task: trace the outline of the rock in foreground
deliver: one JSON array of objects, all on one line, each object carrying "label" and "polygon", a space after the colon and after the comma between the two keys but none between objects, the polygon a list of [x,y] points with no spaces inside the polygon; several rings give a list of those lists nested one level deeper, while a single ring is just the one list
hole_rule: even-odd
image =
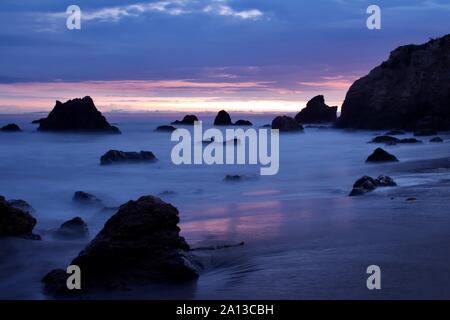
[{"label": "rock in foreground", "polygon": [[18,125],[13,123],[9,124],[8,124],[0,128],[0,131],[5,132],[18,132],[22,131]]},{"label": "rock in foreground", "polygon": [[324,95],[319,95],[309,100],[305,108],[300,111],[295,117],[295,120],[300,123],[322,123],[335,122],[337,118],[337,106],[331,107],[325,104]]},{"label": "rock in foreground", "polygon": [[366,162],[397,162],[398,160],[395,156],[389,153],[383,149],[381,148],[376,148],[373,153],[367,158]]},{"label": "rock in foreground", "polygon": [[77,98],[63,103],[56,101],[56,105],[46,118],[40,120],[38,130],[43,131],[68,131],[87,132],[110,133],[120,133],[119,129],[109,124],[105,117],[97,110],[91,97],[88,96],[81,99]]},{"label": "rock in foreground", "polygon": [[14,207],[2,196],[0,196],[0,237],[5,236],[25,238],[26,239],[38,240],[41,238],[39,236],[32,233],[33,229],[37,222],[35,218],[28,212],[22,210],[18,208]]},{"label": "rock in foreground", "polygon": [[378,187],[384,187],[395,186],[397,185],[394,180],[390,177],[381,175],[376,180],[368,176],[364,176],[359,179],[354,183],[353,188],[349,196],[358,196],[363,195],[369,192],[374,190]]},{"label": "rock in foreground", "polygon": [[102,205],[102,201],[100,199],[93,195],[89,193],[82,191],[76,191],[73,196],[73,201],[80,204],[87,205]]},{"label": "rock in foreground", "polygon": [[[190,247],[180,235],[178,210],[169,204],[156,197],[150,196],[144,196],[135,201],[130,201],[120,207],[118,211],[106,222],[104,227],[85,249],[70,264],[80,266],[82,274],[82,289],[86,291],[95,288],[119,289],[132,284],[143,284],[151,282],[170,281],[183,281],[197,278],[199,274],[193,258],[189,253]],[[50,272],[43,279],[47,289],[55,293],[62,293],[67,290],[65,286],[67,276],[62,268]]]},{"label": "rock in foreground", "polygon": [[422,45],[407,45],[398,48],[391,53],[389,59],[374,69],[366,76],[358,80],[350,87],[342,107],[342,113],[336,124],[340,127],[346,127],[364,129],[384,129],[395,128],[411,130],[426,129],[438,130],[443,129],[450,129],[450,83],[449,79],[450,69],[450,34],[441,38],[432,40]]},{"label": "rock in foreground", "polygon": [[303,126],[298,123],[294,118],[287,116],[277,116],[272,122],[272,129],[277,129],[281,132],[292,132],[301,131],[303,130]]},{"label": "rock in foreground", "polygon": [[102,156],[100,160],[101,165],[108,165],[118,163],[133,163],[148,162],[152,163],[157,161],[157,159],[153,153],[149,151],[131,152],[127,152],[115,150],[110,150]]}]

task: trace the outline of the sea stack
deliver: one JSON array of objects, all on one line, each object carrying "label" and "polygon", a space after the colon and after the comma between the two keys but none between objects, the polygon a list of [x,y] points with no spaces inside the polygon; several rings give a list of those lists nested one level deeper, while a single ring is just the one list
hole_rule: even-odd
[{"label": "sea stack", "polygon": [[391,53],[389,59],[374,69],[367,75],[355,82],[350,88],[343,103],[341,116],[336,123],[338,127],[347,128],[370,129],[389,129],[394,128],[410,130],[424,129],[441,130],[450,130],[450,34],[440,38],[431,40],[423,45],[407,45],[398,48]]},{"label": "sea stack", "polygon": [[215,118],[214,123],[215,126],[228,126],[233,125],[230,115],[225,110],[220,110]]},{"label": "sea stack", "polygon": [[38,130],[43,131],[68,132],[72,131],[79,132],[117,133],[121,133],[117,127],[110,125],[106,119],[96,107],[91,97],[87,96],[81,99],[77,98],[63,103],[57,100],[54,108],[45,119],[40,120]]},{"label": "sea stack", "polygon": [[295,117],[296,121],[303,124],[306,123],[326,123],[335,122],[337,118],[337,111],[338,107],[336,106],[331,107],[325,104],[325,100],[323,95],[319,95],[309,100],[305,108],[300,111]]}]

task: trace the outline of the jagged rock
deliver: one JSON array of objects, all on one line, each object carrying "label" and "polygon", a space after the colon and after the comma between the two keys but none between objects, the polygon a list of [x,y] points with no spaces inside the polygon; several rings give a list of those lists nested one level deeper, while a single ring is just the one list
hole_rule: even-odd
[{"label": "jagged rock", "polygon": [[11,199],[13,200],[8,200],[8,203],[13,207],[30,213],[34,213],[35,211],[33,207],[28,203],[24,200],[20,199]]},{"label": "jagged rock", "polygon": [[76,131],[87,132],[110,133],[120,133],[120,131],[117,127],[110,125],[104,116],[97,110],[91,97],[87,96],[81,99],[77,98],[63,103],[57,100],[55,106],[53,109],[45,119],[41,119],[38,130],[43,131]]},{"label": "jagged rock", "polygon": [[[102,288],[115,289],[134,284],[140,285],[151,282],[172,281],[184,281],[198,278],[199,266],[189,252],[190,247],[180,235],[178,210],[170,204],[166,203],[160,199],[152,196],[144,196],[135,201],[130,201],[121,206],[118,211],[105,223],[104,227],[91,242],[70,264],[79,266],[82,273],[82,291],[88,291],[94,288]],[[64,285],[68,275],[61,269],[56,269],[47,274],[42,281],[46,284],[46,289],[53,293],[69,293]]]},{"label": "jagged rock", "polygon": [[277,116],[272,122],[272,129],[277,129],[281,132],[290,132],[301,131],[303,130],[303,126],[298,123],[294,118],[287,116]]},{"label": "jagged rock", "polygon": [[177,120],[171,123],[173,125],[194,125],[196,121],[200,121],[199,120],[196,115],[187,115],[180,121],[181,120]]},{"label": "jagged rock", "polygon": [[300,123],[318,123],[335,122],[337,118],[337,111],[338,107],[336,106],[331,107],[325,104],[325,100],[323,95],[318,95],[307,102],[306,107],[299,112],[295,117],[295,120]]},{"label": "jagged rock", "polygon": [[236,121],[234,125],[239,126],[251,126],[253,125],[250,121],[246,120],[240,120]]},{"label": "jagged rock", "polygon": [[73,201],[84,205],[102,205],[102,201],[100,199],[93,195],[89,193],[82,191],[76,191],[73,196]]},{"label": "jagged rock", "polygon": [[398,159],[393,155],[387,152],[384,149],[380,148],[376,148],[373,153],[367,158],[366,162],[391,162],[398,161]]},{"label": "jagged rock", "polygon": [[161,125],[163,126],[158,126],[155,131],[164,132],[172,132],[176,130],[176,128],[172,126],[168,125]]},{"label": "jagged rock", "polygon": [[434,136],[438,134],[435,130],[429,129],[423,129],[414,132],[414,136]]},{"label": "jagged rock", "polygon": [[215,118],[214,123],[215,126],[224,126],[233,125],[230,115],[224,110],[221,110],[221,112],[220,110]]},{"label": "jagged rock", "polygon": [[430,138],[430,142],[435,143],[440,143],[444,142],[442,138],[440,137],[435,137],[431,139]]},{"label": "jagged rock", "polygon": [[414,130],[426,128],[436,130],[450,129],[450,83],[449,79],[450,69],[450,34],[441,38],[432,40],[422,45],[407,45],[398,48],[391,53],[389,59],[374,69],[366,76],[358,80],[350,87],[342,107],[342,113],[337,122],[337,126],[364,129],[379,129],[396,128],[410,130]]},{"label": "jagged rock", "polygon": [[423,142],[414,138],[402,138],[404,139],[400,139],[397,143],[404,144],[417,143],[421,143]]},{"label": "jagged rock", "polygon": [[88,237],[89,233],[87,224],[79,217],[77,217],[63,223],[60,227],[55,233],[54,236],[58,238],[75,239]]},{"label": "jagged rock", "polygon": [[30,213],[14,207],[2,196],[0,196],[0,237],[6,236],[7,237],[17,237],[34,240],[40,240],[40,236],[36,235],[32,233],[33,229],[36,224],[36,220]]},{"label": "jagged rock", "polygon": [[5,132],[18,132],[22,131],[18,125],[13,123],[10,123],[0,128],[0,131]]},{"label": "jagged rock", "polygon": [[358,196],[363,195],[374,190],[378,187],[387,187],[398,186],[392,178],[388,176],[381,175],[376,179],[371,178],[373,177],[368,176],[364,176],[360,178],[354,183],[353,188],[349,195],[350,196]]},{"label": "jagged rock", "polygon": [[384,136],[378,136],[372,139],[371,142],[372,143],[398,143],[400,140],[398,138],[386,135],[382,135]]},{"label": "jagged rock", "polygon": [[391,130],[385,133],[385,135],[391,136],[398,135],[402,135],[406,134],[405,131],[396,129],[392,130]]},{"label": "jagged rock", "polygon": [[158,160],[153,153],[149,151],[131,152],[127,152],[115,150],[110,150],[102,156],[100,160],[101,165],[108,165],[118,163],[128,163],[149,162],[155,162]]}]

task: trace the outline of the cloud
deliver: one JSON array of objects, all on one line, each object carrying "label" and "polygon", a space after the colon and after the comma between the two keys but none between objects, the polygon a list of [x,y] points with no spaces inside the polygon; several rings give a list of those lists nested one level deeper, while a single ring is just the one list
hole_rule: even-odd
[{"label": "cloud", "polygon": [[[162,0],[158,1],[144,2],[120,6],[106,7],[93,10],[82,10],[82,20],[87,21],[116,22],[125,18],[136,17],[151,13],[160,13],[172,16],[178,16],[192,14],[204,14],[238,18],[242,20],[255,20],[263,16],[263,12],[257,9],[251,9],[239,11],[234,9],[227,4],[228,0]],[[67,16],[65,12],[49,13],[45,16],[52,19],[59,18],[64,18]]]}]

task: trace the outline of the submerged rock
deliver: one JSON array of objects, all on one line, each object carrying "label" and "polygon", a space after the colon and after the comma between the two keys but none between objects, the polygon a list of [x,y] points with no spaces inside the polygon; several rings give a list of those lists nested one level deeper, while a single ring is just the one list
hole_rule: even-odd
[{"label": "submerged rock", "polygon": [[158,126],[155,131],[162,132],[172,132],[176,130],[176,128],[172,126],[168,125],[161,125],[163,126]]},{"label": "submerged rock", "polygon": [[[118,289],[131,284],[143,284],[151,282],[172,281],[184,281],[198,278],[198,266],[189,252],[190,247],[179,233],[179,214],[176,208],[156,197],[150,196],[144,196],[135,201],[130,201],[121,206],[118,211],[105,223],[104,227],[85,249],[72,261],[71,265],[78,265],[82,272],[82,288],[84,292],[94,288]],[[68,289],[64,286],[68,275],[61,269],[50,271],[43,279],[47,290],[54,293],[67,293]]]},{"label": "submerged rock", "polygon": [[277,129],[281,132],[290,132],[301,131],[303,130],[303,126],[297,122],[294,118],[287,116],[277,116],[272,122],[272,129]]},{"label": "submerged rock", "polygon": [[237,126],[251,126],[253,125],[250,121],[246,120],[240,120],[236,121],[234,125]]},{"label": "submerged rock", "polygon": [[77,217],[65,222],[64,222],[56,232],[55,232],[54,236],[58,238],[64,238],[71,239],[84,238],[88,237],[89,233],[87,224],[79,217]]},{"label": "submerged rock", "polygon": [[397,138],[388,135],[384,135],[382,136],[378,136],[372,139],[371,142],[372,143],[397,143],[401,140]]},{"label": "submerged rock", "polygon": [[82,191],[76,191],[73,196],[73,201],[84,205],[102,205],[102,201],[100,199],[93,195],[89,193]]},{"label": "submerged rock", "polygon": [[378,187],[383,187],[398,186],[392,178],[388,176],[381,175],[375,179],[369,176],[364,176],[360,178],[354,183],[352,191],[350,192],[349,196],[358,196],[363,195],[374,190]]},{"label": "submerged rock", "polygon": [[366,162],[395,162],[399,160],[393,155],[381,148],[376,148],[373,153],[367,158]]},{"label": "submerged rock", "polygon": [[233,125],[230,115],[224,110],[221,110],[221,112],[220,110],[215,118],[214,123],[215,126],[226,126]]},{"label": "submerged rock", "polygon": [[398,141],[398,143],[403,144],[417,143],[421,143],[423,142],[414,138],[403,138]]},{"label": "submerged rock", "polygon": [[2,196],[0,196],[0,237],[4,236],[8,237],[17,237],[34,240],[40,240],[40,236],[33,234],[32,232],[37,221],[30,213],[20,209],[13,206]]},{"label": "submerged rock", "polygon": [[406,134],[406,132],[402,130],[394,129],[395,130],[391,130],[385,133],[385,135],[391,136],[396,135],[402,135]]},{"label": "submerged rock", "polygon": [[22,131],[18,125],[13,123],[10,123],[0,128],[0,131],[5,132],[18,132]]},{"label": "submerged rock", "polygon": [[449,79],[450,69],[450,34],[440,38],[434,39],[422,45],[407,45],[398,48],[391,53],[389,59],[374,69],[367,75],[354,82],[350,88],[343,103],[341,115],[337,122],[338,127],[344,127],[364,129],[382,129],[395,128],[413,130],[426,128],[435,130],[450,129],[450,83]]},{"label": "submerged rock", "polygon": [[335,122],[337,118],[337,111],[338,107],[336,106],[331,107],[325,104],[325,100],[323,95],[318,95],[307,102],[306,107],[299,112],[295,117],[295,120],[300,123],[320,123]]},{"label": "submerged rock", "polygon": [[440,137],[435,137],[431,139],[430,138],[430,142],[435,143],[441,143],[445,141]]},{"label": "submerged rock", "polygon": [[187,115],[180,121],[181,120],[177,120],[171,123],[173,125],[194,125],[196,121],[199,121],[198,117],[194,115]]},{"label": "submerged rock", "polygon": [[76,131],[87,132],[110,133],[120,133],[120,131],[117,127],[110,125],[104,116],[97,109],[91,97],[87,96],[81,99],[77,98],[63,103],[57,100],[55,106],[53,109],[45,119],[41,119],[38,130],[43,131]]},{"label": "submerged rock", "polygon": [[148,162],[152,163],[157,161],[156,157],[153,153],[149,151],[131,152],[127,152],[115,150],[110,150],[102,156],[100,160],[101,165],[108,165],[116,163],[131,163]]}]

